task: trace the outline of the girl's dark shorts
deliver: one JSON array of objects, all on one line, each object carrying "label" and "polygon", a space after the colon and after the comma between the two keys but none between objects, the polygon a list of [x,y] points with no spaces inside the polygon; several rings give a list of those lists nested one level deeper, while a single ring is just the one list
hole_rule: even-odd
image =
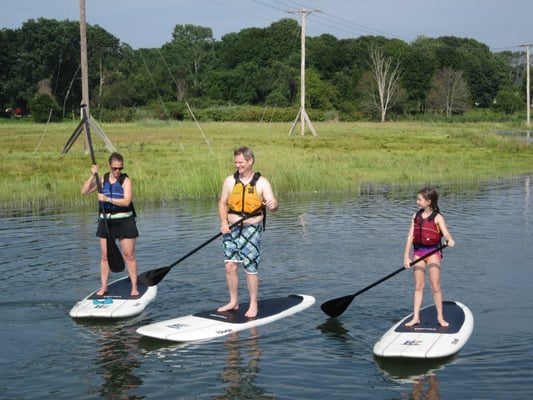
[{"label": "girl's dark shorts", "polygon": [[121,219],[105,219],[107,220],[99,219],[99,221],[96,236],[102,238],[106,238],[106,229],[104,223],[108,222],[107,223],[112,236],[116,239],[133,238],[137,238],[139,235],[136,225],[135,216],[130,217]]}]

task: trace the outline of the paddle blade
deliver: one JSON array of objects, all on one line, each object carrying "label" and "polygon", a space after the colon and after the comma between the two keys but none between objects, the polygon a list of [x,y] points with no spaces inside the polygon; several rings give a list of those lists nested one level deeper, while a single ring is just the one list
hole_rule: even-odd
[{"label": "paddle blade", "polygon": [[138,281],[142,284],[148,286],[154,286],[158,284],[166,275],[170,271],[171,267],[162,267],[157,269],[151,270],[141,273],[138,277]]},{"label": "paddle blade", "polygon": [[346,296],[330,300],[322,304],[321,307],[322,311],[331,317],[337,317],[343,313],[348,307],[354,299],[355,295]]},{"label": "paddle blade", "polygon": [[112,272],[116,273],[124,271],[125,267],[125,263],[121,253],[118,247],[114,238],[109,234],[107,236],[107,255],[108,263],[109,267]]}]

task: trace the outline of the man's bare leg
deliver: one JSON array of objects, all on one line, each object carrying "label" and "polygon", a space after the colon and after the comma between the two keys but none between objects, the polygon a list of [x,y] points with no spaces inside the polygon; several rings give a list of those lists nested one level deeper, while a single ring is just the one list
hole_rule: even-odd
[{"label": "man's bare leg", "polygon": [[217,311],[221,312],[233,310],[237,310],[239,306],[238,301],[238,267],[236,263],[229,261],[225,263],[226,277],[230,298],[229,302],[224,306],[218,308]]},{"label": "man's bare leg", "polygon": [[258,311],[258,292],[259,280],[257,274],[247,274],[247,284],[249,291],[250,299],[249,310],[245,313],[245,317],[250,318],[256,318]]}]

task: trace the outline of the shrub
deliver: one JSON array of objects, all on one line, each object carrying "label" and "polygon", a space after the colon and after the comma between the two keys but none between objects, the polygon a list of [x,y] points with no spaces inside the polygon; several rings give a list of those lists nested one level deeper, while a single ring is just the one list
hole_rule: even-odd
[{"label": "shrub", "polygon": [[32,117],[35,122],[57,122],[62,120],[62,110],[53,97],[47,94],[37,94],[34,98],[29,101],[29,106]]}]

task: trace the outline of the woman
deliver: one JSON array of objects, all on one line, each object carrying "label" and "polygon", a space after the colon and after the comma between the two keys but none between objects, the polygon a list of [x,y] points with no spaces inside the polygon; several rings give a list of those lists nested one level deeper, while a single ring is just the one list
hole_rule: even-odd
[{"label": "woman", "polygon": [[107,293],[107,284],[110,271],[108,262],[106,233],[108,228],[113,238],[118,239],[127,268],[131,283],[131,297],[139,296],[137,285],[137,265],[135,255],[135,244],[138,233],[135,218],[135,213],[132,201],[133,196],[132,183],[127,174],[123,174],[123,156],[115,152],[109,157],[109,172],[100,177],[100,185],[96,182],[95,177],[98,172],[98,165],[91,166],[91,176],[86,180],[81,189],[81,194],[89,194],[97,191],[100,186],[103,191],[98,193],[99,207],[99,221],[96,235],[100,238],[101,257],[100,266],[101,287],[96,294],[101,297]]}]

